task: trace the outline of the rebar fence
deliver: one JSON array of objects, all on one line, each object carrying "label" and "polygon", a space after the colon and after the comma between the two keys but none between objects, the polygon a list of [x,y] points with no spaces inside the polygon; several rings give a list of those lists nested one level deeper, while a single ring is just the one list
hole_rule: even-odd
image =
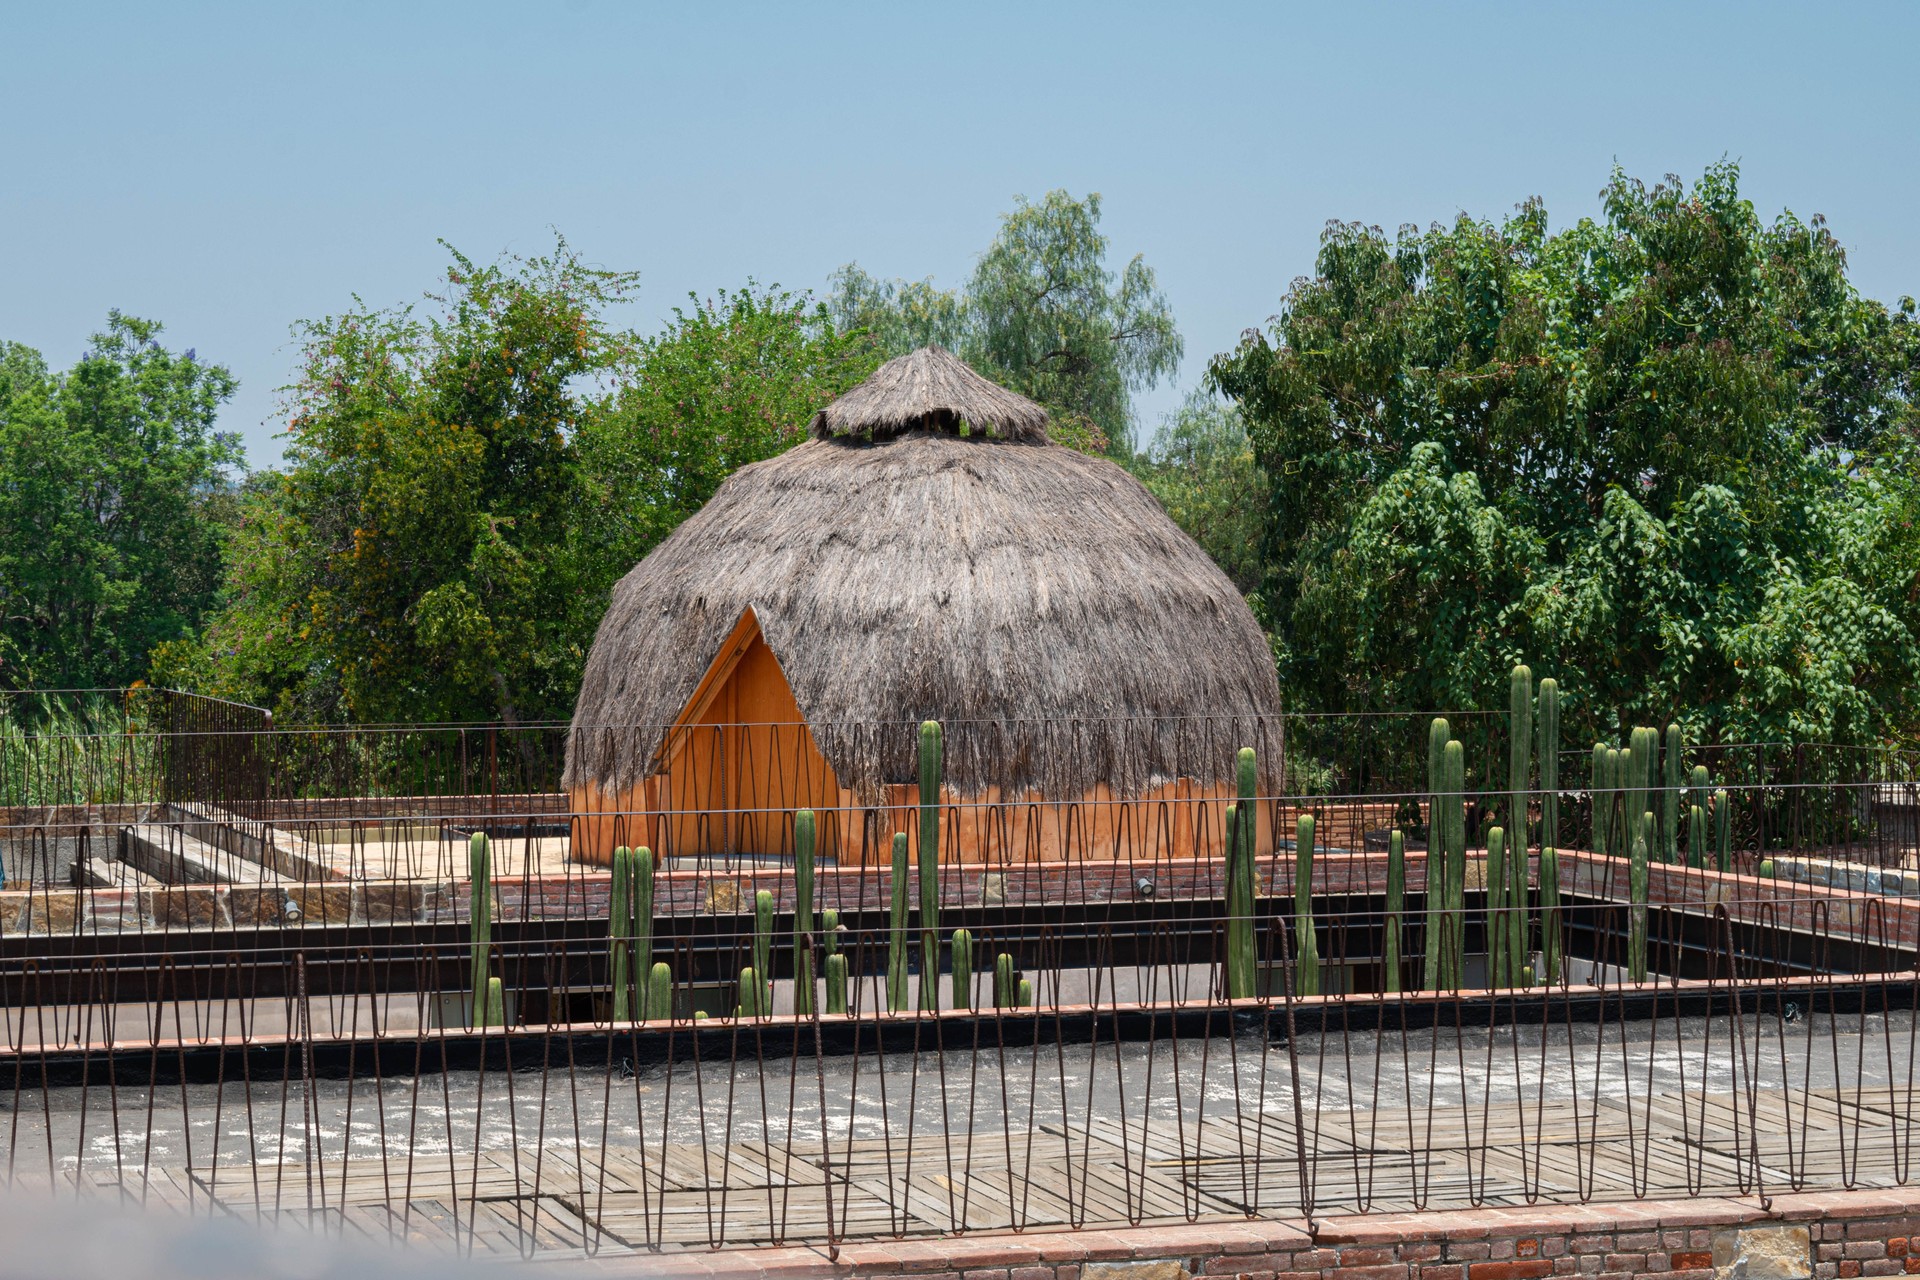
[{"label": "rebar fence", "polygon": [[[1110,726],[946,726],[930,761],[918,726],[702,726],[628,735],[645,749],[631,775],[567,787],[560,726],[288,728],[216,707],[64,738],[154,739],[125,757],[150,763],[137,797],[9,812],[0,923],[0,1079],[8,1182],[484,1252],[600,1252],[1273,1216],[1905,1184],[1920,996],[1920,870],[1914,867],[1912,759],[1894,754],[1761,744],[1688,748],[1672,795],[1655,775],[1591,777],[1592,752],[1563,751],[1516,776],[1504,728],[1489,722],[1444,785],[1312,767],[1302,744],[1329,728],[1198,720],[1139,725],[1140,755],[1086,766],[1135,784],[1013,795],[944,785],[968,751],[1083,752],[1116,740]],[[822,745],[875,763],[876,782],[843,788]]]}]

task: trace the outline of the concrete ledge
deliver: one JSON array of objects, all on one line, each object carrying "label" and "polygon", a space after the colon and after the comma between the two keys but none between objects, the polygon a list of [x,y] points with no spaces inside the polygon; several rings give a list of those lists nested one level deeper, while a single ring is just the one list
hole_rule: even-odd
[{"label": "concrete ledge", "polygon": [[853,1242],[838,1246],[772,1248],[658,1255],[602,1255],[591,1267],[602,1272],[757,1280],[823,1280],[827,1277],[914,1276],[927,1280],[1179,1280],[1217,1276],[1256,1280],[1544,1280],[1548,1277],[1675,1277],[1681,1280],[1835,1280],[1920,1273],[1920,1252],[1908,1244],[1920,1231],[1920,1188],[1781,1194],[1764,1204],[1757,1198],[1723,1198],[1515,1207],[1283,1220],[1228,1220],[1098,1231],[1055,1230]]}]

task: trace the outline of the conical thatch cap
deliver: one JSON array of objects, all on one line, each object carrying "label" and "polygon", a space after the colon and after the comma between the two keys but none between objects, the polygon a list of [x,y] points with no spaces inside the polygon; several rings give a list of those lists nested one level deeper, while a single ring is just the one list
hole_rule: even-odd
[{"label": "conical thatch cap", "polygon": [[1041,406],[986,379],[940,345],[930,345],[883,364],[873,375],[820,410],[811,422],[811,432],[816,438],[849,437],[878,440],[916,431],[957,432],[963,424],[970,433],[997,439],[1045,443],[1047,414]]}]

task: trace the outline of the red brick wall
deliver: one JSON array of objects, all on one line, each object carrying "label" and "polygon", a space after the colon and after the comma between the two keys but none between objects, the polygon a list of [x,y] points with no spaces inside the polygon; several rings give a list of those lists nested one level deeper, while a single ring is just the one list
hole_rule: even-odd
[{"label": "red brick wall", "polygon": [[[730,1280],[820,1280],[834,1276],[914,1276],[921,1280],[1182,1280],[1214,1276],[1262,1280],[1545,1280],[1549,1277],[1618,1280],[1644,1276],[1688,1280],[1839,1280],[1920,1273],[1920,1256],[1910,1256],[1909,1240],[1920,1233],[1920,1190],[1896,1189],[1774,1196],[1767,1208],[1756,1199],[1715,1198],[1332,1217],[1318,1221],[1221,1221],[1119,1230],[976,1235],[844,1244],[835,1257],[820,1247],[722,1251],[675,1258],[675,1269]],[[635,1260],[651,1272],[660,1262]]]}]

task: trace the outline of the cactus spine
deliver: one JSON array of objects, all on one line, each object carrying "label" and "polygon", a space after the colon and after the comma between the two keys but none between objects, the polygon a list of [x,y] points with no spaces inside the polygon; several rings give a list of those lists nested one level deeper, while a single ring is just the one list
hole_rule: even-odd
[{"label": "cactus spine", "polygon": [[631,901],[632,851],[621,845],[614,850],[611,877],[609,915],[611,1006],[611,1021],[626,1022],[630,1016],[629,1000],[633,913]]},{"label": "cactus spine", "polygon": [[490,1009],[491,984],[489,978],[492,911],[492,883],[489,839],[484,832],[475,832],[470,839],[470,897],[469,910],[471,941],[470,976],[471,1012],[474,1028],[484,1026]]},{"label": "cactus spine", "polygon": [[1561,969],[1560,903],[1557,841],[1559,832],[1559,699],[1557,681],[1546,677],[1538,685],[1539,780],[1542,799],[1542,813],[1540,867],[1540,916],[1542,963],[1541,979],[1550,984],[1558,979]]},{"label": "cactus spine", "polygon": [[795,848],[795,905],[792,943],[794,959],[795,991],[794,1012],[800,1017],[815,1015],[815,989],[812,937],[814,927],[816,822],[814,812],[804,809],[796,812],[794,820]]},{"label": "cactus spine", "polygon": [[1386,890],[1386,913],[1384,947],[1384,991],[1395,994],[1401,990],[1402,946],[1402,924],[1405,878],[1404,835],[1401,829],[1395,827],[1389,833]]},{"label": "cactus spine", "polygon": [[1294,874],[1297,993],[1304,996],[1320,995],[1319,959],[1312,902],[1315,820],[1311,815],[1300,815],[1297,824],[1296,851],[1296,869]]},{"label": "cactus spine", "polygon": [[756,998],[756,1010],[762,1013],[771,1012],[767,999],[772,978],[772,949],[774,898],[770,891],[762,889],[756,892],[752,949],[753,971],[760,985]]},{"label": "cactus spine", "polygon": [[1008,953],[1002,952],[996,955],[993,986],[993,1002],[995,1008],[1006,1008],[1012,1005],[1016,998],[1017,992],[1013,957]]},{"label": "cactus spine", "polygon": [[1530,794],[1529,786],[1533,746],[1533,684],[1529,667],[1516,664],[1510,675],[1510,816],[1506,830],[1511,841],[1505,858],[1503,898],[1507,909],[1507,940],[1508,974],[1512,985],[1521,986],[1521,971],[1530,955],[1528,917],[1529,898],[1528,885]]},{"label": "cactus spine", "polygon": [[950,941],[952,970],[951,975],[951,1008],[972,1010],[972,935],[968,929],[961,928],[953,931]]},{"label": "cactus spine", "polygon": [[920,726],[919,755],[919,879],[921,950],[920,1007],[929,1010],[938,1009],[939,938],[938,904],[939,900],[938,859],[942,770],[942,729],[938,722],[930,720]]},{"label": "cactus spine", "polygon": [[824,941],[825,959],[823,967],[826,987],[826,1012],[830,1015],[843,1015],[847,1013],[847,961],[840,948],[840,931],[839,912],[832,908],[823,909],[821,926]]},{"label": "cactus spine", "polygon": [[907,916],[908,912],[907,835],[902,831],[893,836],[891,867],[891,897],[889,923],[887,986],[888,1007],[891,1012],[904,1012],[908,1006]]},{"label": "cactus spine", "polygon": [[1681,789],[1683,785],[1685,748],[1682,729],[1676,722],[1667,725],[1664,758],[1663,818],[1664,861],[1671,864],[1680,863],[1679,834]]},{"label": "cactus spine", "polygon": [[1652,812],[1643,810],[1635,823],[1630,847],[1628,968],[1630,980],[1636,983],[1645,982],[1647,975],[1647,903],[1650,848],[1654,839],[1655,819]]},{"label": "cactus spine", "polygon": [[1254,933],[1256,901],[1255,851],[1257,824],[1257,760],[1252,749],[1242,748],[1236,758],[1237,802],[1227,808],[1226,893],[1227,982],[1229,998],[1246,998],[1257,994],[1257,957]]},{"label": "cactus spine", "polygon": [[1424,900],[1425,904],[1424,959],[1421,982],[1423,989],[1436,991],[1442,988],[1442,960],[1447,877],[1445,805],[1442,795],[1445,765],[1445,747],[1451,733],[1445,718],[1435,718],[1430,722],[1428,768],[1428,818]]}]

